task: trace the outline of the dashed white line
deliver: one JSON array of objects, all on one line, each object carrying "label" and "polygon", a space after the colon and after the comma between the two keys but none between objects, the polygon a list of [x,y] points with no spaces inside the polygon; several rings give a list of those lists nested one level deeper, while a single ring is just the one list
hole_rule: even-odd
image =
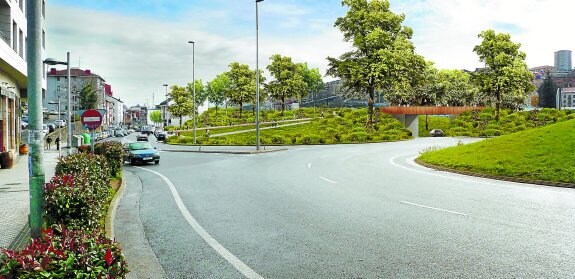
[{"label": "dashed white line", "polygon": [[189,224],[206,242],[221,256],[226,260],[247,278],[254,279],[263,279],[263,277],[257,273],[230,252],[224,247],[205,230],[188,211],[174,185],[167,177],[157,172],[147,169],[139,167],[135,167],[152,173],[153,173],[161,177],[166,183],[168,185],[176,203],[180,211]]},{"label": "dashed white line", "polygon": [[311,165],[313,164],[309,163],[308,162],[308,167],[307,165],[308,169],[311,169]]},{"label": "dashed white line", "polygon": [[330,155],[325,155],[323,156],[319,157],[321,158],[325,158],[329,156]]},{"label": "dashed white line", "polygon": [[320,178],[328,182],[333,184],[337,184],[337,183],[324,177],[320,176]]},{"label": "dashed white line", "polygon": [[449,213],[463,216],[467,216],[467,214],[454,211],[433,207],[422,205],[410,202],[404,201],[399,201],[402,203],[419,207],[435,210]]}]

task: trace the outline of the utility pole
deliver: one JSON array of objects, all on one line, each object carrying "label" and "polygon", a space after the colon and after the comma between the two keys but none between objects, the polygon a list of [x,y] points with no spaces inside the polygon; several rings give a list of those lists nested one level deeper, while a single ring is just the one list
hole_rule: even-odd
[{"label": "utility pole", "polygon": [[28,37],[27,52],[28,57],[27,64],[28,85],[27,87],[29,107],[30,132],[29,175],[30,208],[29,221],[32,239],[41,237],[41,229],[43,221],[43,185],[45,182],[45,175],[43,167],[43,153],[42,112],[42,79],[43,63],[41,55],[42,41],[42,1],[38,0],[27,0],[27,39]]}]

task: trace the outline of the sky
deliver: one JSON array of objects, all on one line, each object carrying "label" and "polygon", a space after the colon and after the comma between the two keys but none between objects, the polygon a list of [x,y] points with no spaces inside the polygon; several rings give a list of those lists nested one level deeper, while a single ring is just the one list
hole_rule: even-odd
[{"label": "sky", "polygon": [[[47,57],[64,59],[67,51],[71,52],[72,66],[91,70],[106,80],[112,87],[115,97],[119,97],[127,106],[157,104],[165,99],[165,84],[182,86],[196,78],[205,83],[228,69],[229,64],[236,61],[256,68],[256,9],[254,0],[97,0],[48,0],[46,6]],[[488,29],[511,34],[512,41],[521,43],[529,67],[553,65],[553,52],[563,49],[574,50],[575,36],[571,35],[571,17],[575,3],[570,0],[390,0],[392,12],[405,14],[404,24],[415,31],[412,40],[418,53],[441,69],[473,69],[482,66],[472,48],[481,42],[476,35]],[[266,0],[258,4],[259,24],[259,68],[265,70],[270,56],[276,53],[291,57],[294,62],[307,62],[310,68],[318,68],[323,75],[327,67],[326,57],[336,57],[352,49],[334,25],[335,19],[345,15],[347,10],[339,0]],[[331,81],[333,77],[325,76],[323,81]],[[187,41],[195,41],[194,47]]]}]

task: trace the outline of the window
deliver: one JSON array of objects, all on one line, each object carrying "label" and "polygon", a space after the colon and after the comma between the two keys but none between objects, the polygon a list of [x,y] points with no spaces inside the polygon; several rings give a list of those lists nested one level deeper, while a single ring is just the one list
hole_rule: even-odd
[{"label": "window", "polygon": [[20,0],[19,2],[19,6],[22,11],[24,11],[24,4],[25,0]]},{"label": "window", "polygon": [[57,81],[60,81],[60,77],[57,77]]},{"label": "window", "polygon": [[46,4],[45,6],[45,1],[42,1],[42,15],[44,19],[45,17],[45,8]]},{"label": "window", "polygon": [[44,30],[42,30],[42,46],[44,50],[45,48],[46,34]]},{"label": "window", "polygon": [[19,54],[23,59],[24,55],[24,45],[23,41],[24,37],[22,30],[19,30]]},{"label": "window", "polygon": [[57,91],[61,91],[61,87],[59,86],[57,86]]},{"label": "window", "polygon": [[17,31],[18,31],[17,25],[14,20],[12,28],[12,47],[16,52],[18,48],[17,41],[18,43],[18,35]]}]

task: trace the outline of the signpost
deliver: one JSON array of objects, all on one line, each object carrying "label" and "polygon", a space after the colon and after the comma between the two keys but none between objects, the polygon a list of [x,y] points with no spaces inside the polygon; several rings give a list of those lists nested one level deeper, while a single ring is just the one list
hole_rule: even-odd
[{"label": "signpost", "polygon": [[102,123],[103,117],[101,113],[97,110],[93,109],[91,109],[84,111],[81,115],[81,122],[84,126],[90,130],[91,134],[90,145],[91,143],[91,148],[92,154],[94,151],[94,130],[98,128]]}]

